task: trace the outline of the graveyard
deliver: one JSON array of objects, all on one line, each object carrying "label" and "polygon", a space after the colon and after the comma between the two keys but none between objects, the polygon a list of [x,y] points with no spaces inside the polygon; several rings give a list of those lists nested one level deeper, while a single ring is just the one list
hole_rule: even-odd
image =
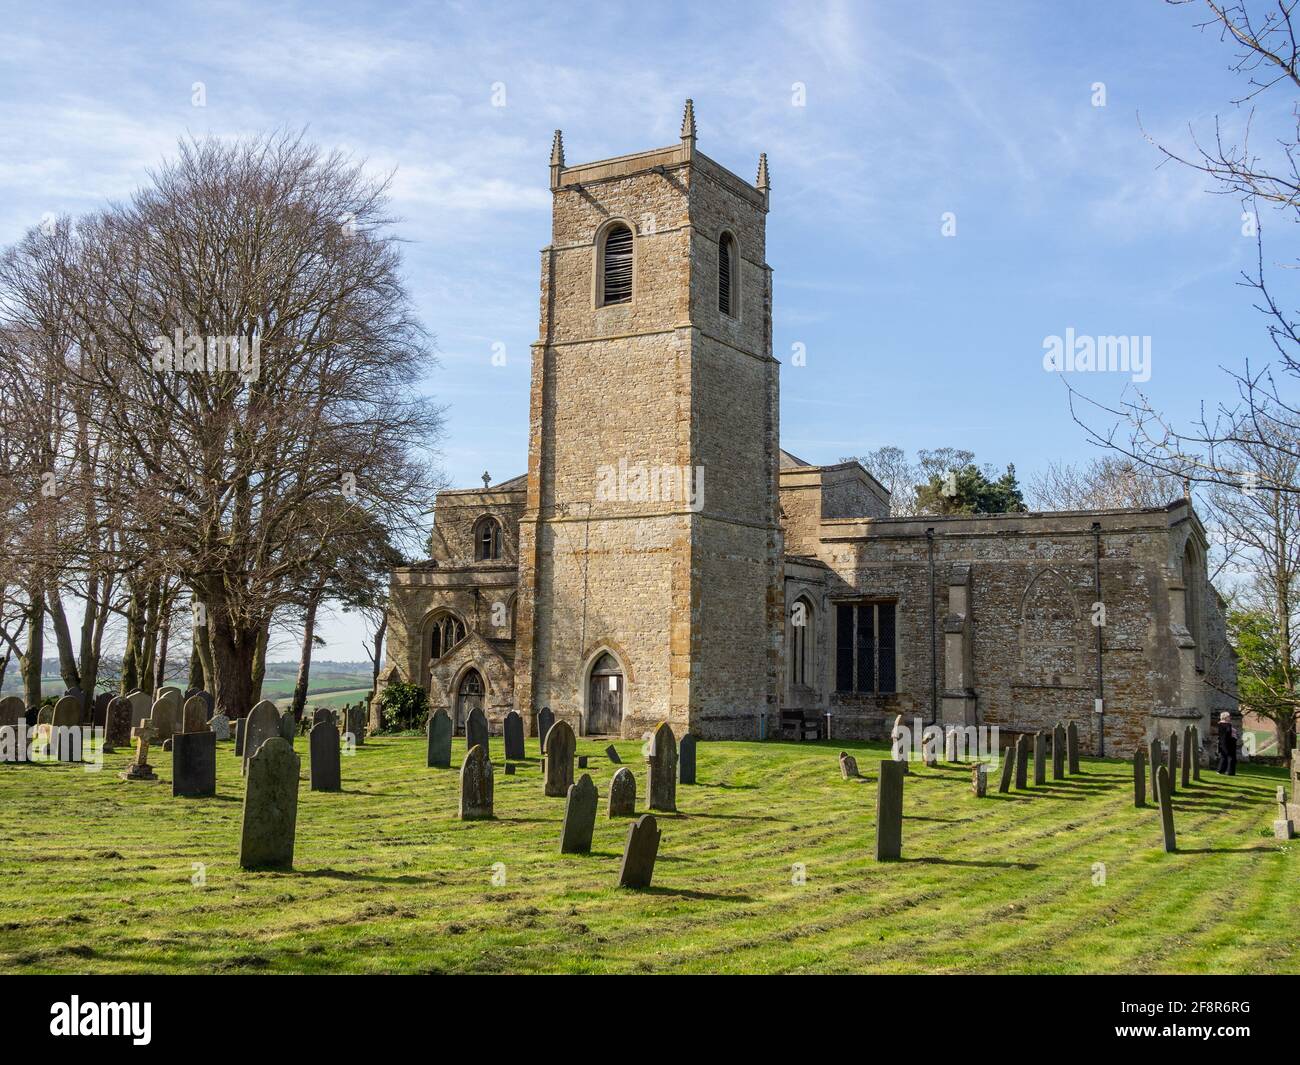
[{"label": "graveyard", "polygon": [[[913,762],[903,780],[901,858],[876,861],[877,786],[887,746],[867,743],[704,742],[698,745],[696,783],[677,783],[675,810],[654,810],[661,839],[649,887],[618,887],[630,816],[608,816],[609,786],[621,768],[619,801],[634,776],[636,815],[648,813],[646,752],[640,741],[615,741],[616,765],[604,739],[575,738],[574,792],[591,812],[587,773],[595,790],[595,825],[570,834],[561,781],[545,784],[537,737],[507,766],[501,735],[490,736],[487,799],[462,818],[464,737],[454,737],[448,767],[430,766],[423,735],[374,735],[340,757],[338,790],[312,790],[318,736],[271,737],[262,750],[299,775],[291,868],[251,870],[239,866],[245,778],[233,739],[216,740],[216,794],[173,797],[172,754],[150,753],[156,780],[123,781],[133,751],[119,746],[94,773],[72,763],[25,763],[0,767],[6,809],[26,811],[0,829],[0,972],[49,973],[1294,973],[1300,970],[1293,914],[1300,901],[1300,846],[1274,838],[1275,794],[1287,771],[1248,763],[1231,779],[1207,770],[1173,795],[1178,850],[1165,853],[1158,805],[1136,806],[1132,763],[1082,758],[1077,772],[999,791],[993,770],[984,798],[972,793],[971,766],[936,757]],[[861,779],[841,774],[839,751],[855,758]]]}]

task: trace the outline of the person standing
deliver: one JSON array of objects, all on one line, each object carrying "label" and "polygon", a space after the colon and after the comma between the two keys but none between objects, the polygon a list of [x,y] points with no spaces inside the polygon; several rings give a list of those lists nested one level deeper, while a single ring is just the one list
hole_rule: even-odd
[{"label": "person standing", "polygon": [[1217,771],[1220,774],[1235,775],[1237,758],[1237,741],[1231,723],[1230,713],[1222,712],[1219,717],[1218,732],[1218,749],[1219,757]]}]

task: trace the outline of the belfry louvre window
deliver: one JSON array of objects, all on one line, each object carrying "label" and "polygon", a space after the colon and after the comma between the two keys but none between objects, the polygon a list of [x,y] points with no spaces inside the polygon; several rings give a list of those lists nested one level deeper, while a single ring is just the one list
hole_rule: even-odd
[{"label": "belfry louvre window", "polygon": [[734,282],[735,243],[730,234],[724,233],[719,242],[718,276],[719,308],[720,312],[734,317],[733,302]]},{"label": "belfry louvre window", "polygon": [[840,692],[881,695],[896,693],[895,657],[896,649],[895,626],[896,604],[891,601],[842,603],[836,605],[836,690]]},{"label": "belfry louvre window", "polygon": [[628,226],[616,225],[609,229],[604,239],[602,289],[602,305],[628,303],[632,300],[633,259],[633,236]]}]

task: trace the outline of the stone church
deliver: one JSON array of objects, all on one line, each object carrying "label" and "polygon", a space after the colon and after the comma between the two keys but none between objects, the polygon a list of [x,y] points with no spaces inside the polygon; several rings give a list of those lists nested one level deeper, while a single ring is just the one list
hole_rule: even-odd
[{"label": "stone church", "polygon": [[930,723],[997,725],[1006,733],[1077,721],[1086,751],[1128,755],[1141,740],[1198,722],[1207,738],[1212,713],[1235,709],[1235,667],[1225,636],[1222,602],[1207,579],[1205,532],[1187,500],[1156,509],[890,519],[888,493],[856,462],[814,466],[780,449],[779,364],[772,352],[772,273],[764,255],[770,179],[765,155],[751,184],[697,150],[694,111],[688,100],[678,144],[569,166],[558,130],[551,153],[552,234],[541,255],[540,334],[532,349],[528,472],[500,483],[440,493],[427,560],[393,572],[385,680],[415,682],[462,727],[469,709],[481,705],[494,727],[515,707],[535,734],[535,714],[547,705],[581,734],[641,735],[663,720],[706,739],[772,736],[793,710],[829,727],[832,738],[882,738],[898,713]]}]

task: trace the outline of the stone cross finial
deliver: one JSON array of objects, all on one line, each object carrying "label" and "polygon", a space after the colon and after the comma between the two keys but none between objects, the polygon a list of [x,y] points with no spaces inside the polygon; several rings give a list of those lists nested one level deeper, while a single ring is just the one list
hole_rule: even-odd
[{"label": "stone cross finial", "polygon": [[490,485],[491,479],[490,474],[487,470],[480,476],[483,481],[486,490]]}]

